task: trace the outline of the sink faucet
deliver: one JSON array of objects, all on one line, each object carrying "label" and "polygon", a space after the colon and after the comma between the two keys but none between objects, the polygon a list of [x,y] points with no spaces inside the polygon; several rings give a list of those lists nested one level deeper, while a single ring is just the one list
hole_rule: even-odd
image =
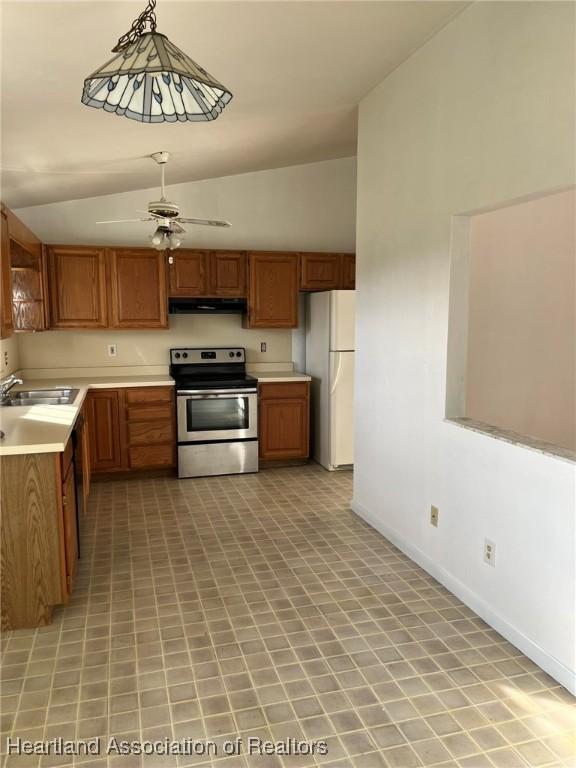
[{"label": "sink faucet", "polygon": [[23,380],[17,377],[13,374],[12,374],[0,382],[0,397],[5,398],[9,391],[16,385],[23,384]]}]

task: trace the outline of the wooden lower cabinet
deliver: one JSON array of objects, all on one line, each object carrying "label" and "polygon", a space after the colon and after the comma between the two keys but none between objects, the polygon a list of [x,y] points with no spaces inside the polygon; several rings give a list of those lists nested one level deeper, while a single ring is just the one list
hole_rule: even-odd
[{"label": "wooden lower cabinet", "polygon": [[310,386],[308,382],[277,382],[260,384],[259,391],[259,456],[261,460],[288,460],[305,459],[309,457]]},{"label": "wooden lower cabinet", "polygon": [[104,390],[94,389],[89,392],[89,423],[91,459],[91,469],[94,474],[145,469],[160,469],[174,467],[176,462],[174,387],[133,387]]},{"label": "wooden lower cabinet", "polygon": [[72,591],[79,553],[78,540],[77,501],[76,494],[76,482],[74,465],[71,461],[66,468],[62,468],[63,479],[62,484],[62,495],[63,545],[64,549],[63,560],[66,594],[69,595]]},{"label": "wooden lower cabinet", "polygon": [[1,459],[1,484],[2,506],[1,533],[1,623],[3,631],[41,626],[51,623],[53,606],[67,602],[72,591],[79,557],[77,506],[73,443],[71,438],[63,452],[6,456]]},{"label": "wooden lower cabinet", "polygon": [[126,421],[127,425],[126,434],[128,469],[138,469],[169,468],[175,466],[176,459],[174,387],[151,387],[149,388],[133,388],[126,390]]},{"label": "wooden lower cabinet", "polygon": [[125,465],[122,441],[123,405],[122,390],[114,389],[109,390],[97,389],[88,392],[88,412],[90,443],[90,461],[91,471],[95,473],[116,471],[124,469]]}]

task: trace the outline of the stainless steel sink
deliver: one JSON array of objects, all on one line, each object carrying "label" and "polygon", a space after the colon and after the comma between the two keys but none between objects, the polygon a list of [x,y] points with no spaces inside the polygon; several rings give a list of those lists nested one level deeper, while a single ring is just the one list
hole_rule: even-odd
[{"label": "stainless steel sink", "polygon": [[2,400],[1,406],[21,406],[44,405],[72,405],[79,391],[78,389],[64,388],[54,388],[41,390],[37,389],[33,390],[25,390],[16,392],[12,391]]}]

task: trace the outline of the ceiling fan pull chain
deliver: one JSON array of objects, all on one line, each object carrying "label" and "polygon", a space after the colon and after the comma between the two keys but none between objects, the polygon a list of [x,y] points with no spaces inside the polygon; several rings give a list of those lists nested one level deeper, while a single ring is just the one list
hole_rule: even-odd
[{"label": "ceiling fan pull chain", "polygon": [[112,50],[114,52],[119,52],[129,45],[135,42],[145,32],[147,23],[149,23],[151,32],[154,33],[156,30],[157,23],[155,11],[156,4],[156,0],[149,0],[145,10],[133,22],[129,31],[120,37],[116,45]]}]

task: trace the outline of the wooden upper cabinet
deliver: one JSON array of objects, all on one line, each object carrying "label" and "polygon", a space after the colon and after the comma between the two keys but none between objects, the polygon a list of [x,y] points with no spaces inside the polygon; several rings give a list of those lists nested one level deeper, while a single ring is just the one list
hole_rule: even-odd
[{"label": "wooden upper cabinet", "polygon": [[341,254],[341,289],[355,289],[356,258],[355,254]]},{"label": "wooden upper cabinet", "polygon": [[0,338],[6,338],[11,335],[13,329],[12,308],[12,293],[10,263],[10,242],[7,217],[3,210],[1,216],[1,233],[0,256],[0,297],[1,305],[0,314]]},{"label": "wooden upper cabinet", "polygon": [[340,288],[341,278],[341,259],[339,254],[331,253],[301,253],[300,259],[301,265],[300,290],[315,291],[334,290]]},{"label": "wooden upper cabinet", "polygon": [[211,295],[217,297],[231,297],[242,298],[246,297],[246,256],[244,252],[236,251],[212,251],[210,261],[210,285]]},{"label": "wooden upper cabinet", "polygon": [[106,291],[106,257],[105,248],[76,246],[48,246],[47,251],[49,282],[50,314],[50,326],[57,329],[74,328],[104,328],[108,326],[108,317]]},{"label": "wooden upper cabinet", "polygon": [[173,261],[169,269],[169,296],[174,297],[208,297],[209,263],[209,252],[204,250],[181,249],[171,254]]},{"label": "wooden upper cabinet", "polygon": [[110,327],[124,329],[151,328],[168,328],[165,261],[166,257],[164,252],[141,248],[121,248],[109,250],[110,288]]},{"label": "wooden upper cabinet", "polygon": [[169,296],[174,297],[233,297],[242,298],[246,296],[246,257],[244,252],[238,251],[213,251],[184,249],[171,254],[174,262],[170,265],[169,288]]},{"label": "wooden upper cabinet", "polygon": [[248,295],[248,314],[246,325],[252,328],[297,328],[298,321],[299,256],[295,253],[253,252],[248,255],[248,272],[249,276]]}]

